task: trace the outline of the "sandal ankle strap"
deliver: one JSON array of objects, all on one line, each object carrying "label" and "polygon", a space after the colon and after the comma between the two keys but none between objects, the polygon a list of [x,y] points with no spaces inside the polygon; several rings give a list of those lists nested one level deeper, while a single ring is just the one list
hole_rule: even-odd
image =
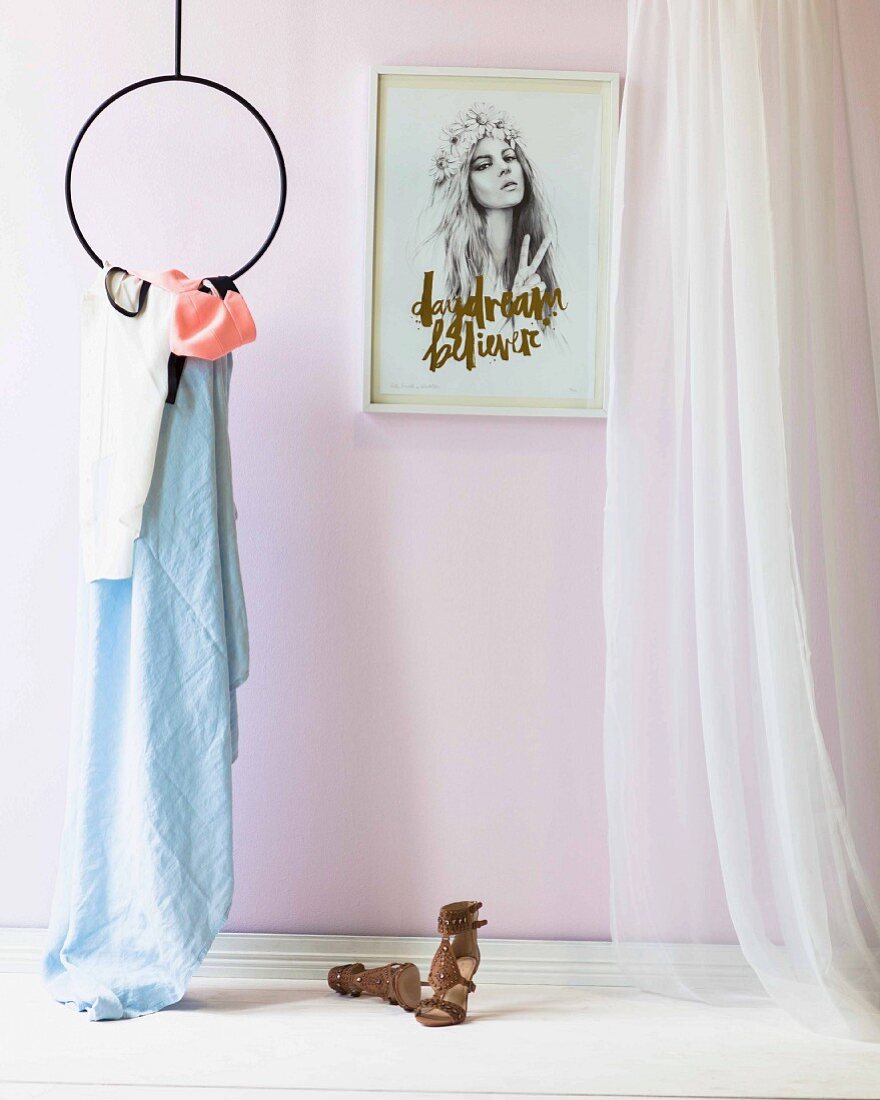
[{"label": "sandal ankle strap", "polygon": [[362,963],[352,963],[332,968],[328,973],[328,983],[331,989],[340,994],[351,994],[355,988],[353,984],[356,976],[364,973],[365,969]]},{"label": "sandal ankle strap", "polygon": [[443,935],[454,935],[465,931],[477,929],[487,924],[488,920],[472,920],[471,916],[481,909],[482,902],[475,902],[469,905],[460,903],[444,906],[439,912],[437,932]]}]

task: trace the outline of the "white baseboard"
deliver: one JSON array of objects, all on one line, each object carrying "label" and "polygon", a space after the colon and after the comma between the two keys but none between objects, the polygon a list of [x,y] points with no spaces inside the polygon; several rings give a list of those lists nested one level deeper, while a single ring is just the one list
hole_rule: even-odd
[{"label": "white baseboard", "polygon": [[[244,979],[285,979],[326,980],[327,970],[340,963],[362,961],[366,967],[382,965],[391,960],[412,961],[426,972],[439,938],[220,932],[198,971],[199,976]],[[627,986],[631,984],[618,965],[612,943],[603,942],[481,938],[481,980],[487,984],[508,984],[594,987]],[[675,945],[677,966],[698,971],[704,979],[711,974],[713,986],[727,990],[752,990],[756,982],[738,947],[723,945]],[[44,929],[0,928],[0,974],[38,971],[46,934]]]}]

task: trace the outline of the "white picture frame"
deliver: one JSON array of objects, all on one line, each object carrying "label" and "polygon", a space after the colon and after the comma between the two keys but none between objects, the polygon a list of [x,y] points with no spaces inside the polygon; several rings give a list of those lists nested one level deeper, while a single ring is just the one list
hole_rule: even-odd
[{"label": "white picture frame", "polygon": [[608,307],[612,180],[619,119],[619,74],[604,72],[381,66],[371,70],[370,139],[366,256],[364,412],[603,417],[607,411]]}]

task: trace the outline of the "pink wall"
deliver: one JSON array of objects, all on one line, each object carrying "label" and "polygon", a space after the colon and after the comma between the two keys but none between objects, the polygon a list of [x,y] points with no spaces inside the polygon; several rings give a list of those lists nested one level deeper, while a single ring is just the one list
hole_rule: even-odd
[{"label": "pink wall", "polygon": [[[239,353],[233,386],[232,431],[242,558],[252,637],[252,677],[240,693],[241,755],[235,766],[236,895],[228,930],[429,934],[440,902],[479,895],[493,936],[605,938],[608,924],[601,738],[603,657],[600,567],[604,472],[604,422],[480,417],[381,416],[360,413],[370,65],[379,64],[616,70],[625,66],[625,4],[619,0],[416,0],[265,0],[246,6],[225,0],[186,0],[182,68],[237,87],[269,118],[286,153],[290,179],[289,211],[274,246],[241,284],[257,319],[259,341]],[[68,147],[89,110],[117,87],[171,66],[173,5],[32,1],[7,10],[0,76],[6,154],[2,161],[3,398],[0,402],[0,466],[6,525],[0,548],[3,767],[0,780],[0,925],[43,925],[48,917],[63,812],[75,591],[79,293],[96,272],[68,227],[61,188]],[[178,266],[193,275],[228,270],[252,252],[271,222],[276,198],[272,154],[248,115],[201,89],[164,86],[117,103],[88,134],[77,162],[74,196],[82,225],[98,251],[129,267]]]}]

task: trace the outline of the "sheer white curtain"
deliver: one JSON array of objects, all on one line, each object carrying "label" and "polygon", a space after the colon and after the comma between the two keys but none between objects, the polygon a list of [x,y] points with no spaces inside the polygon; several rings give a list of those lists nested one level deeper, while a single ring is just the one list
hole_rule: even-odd
[{"label": "sheer white curtain", "polygon": [[615,189],[612,355],[604,566],[607,666],[605,737],[614,938],[634,981],[659,992],[715,998],[725,995],[723,970],[704,962],[694,944],[738,942],[765,991],[808,1026],[833,1035],[880,1040],[880,429],[878,370],[880,347],[880,82],[876,66],[880,4],[810,0],[630,0],[628,58]]}]

